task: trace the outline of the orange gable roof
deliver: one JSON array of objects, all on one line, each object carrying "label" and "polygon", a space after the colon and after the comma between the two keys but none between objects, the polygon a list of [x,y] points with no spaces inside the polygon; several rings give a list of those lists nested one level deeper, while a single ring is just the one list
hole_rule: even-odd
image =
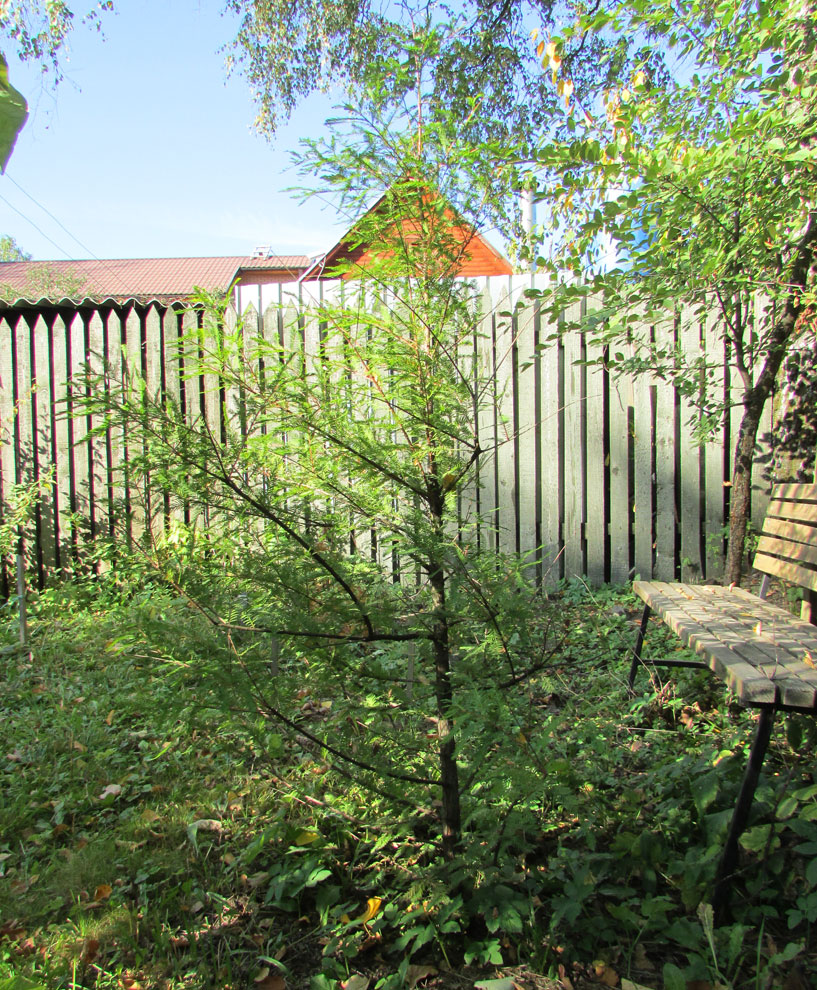
[{"label": "orange gable roof", "polygon": [[[443,215],[449,223],[444,234],[450,240],[454,255],[452,259],[455,271],[446,273],[469,277],[513,274],[511,263],[466,221],[458,218],[450,207],[444,206]],[[377,255],[370,245],[361,241],[358,231],[366,219],[380,214],[385,215],[389,205],[388,191],[357,221],[342,239],[301,276],[303,281],[316,281],[336,278],[351,279],[365,273]],[[408,217],[399,221],[400,230],[396,238],[405,245],[416,243],[420,235],[421,220]],[[427,193],[422,196],[424,202],[431,202],[435,194]]]},{"label": "orange gable roof", "polygon": [[310,264],[306,256],[260,257],[230,256],[226,257],[0,262],[0,292],[7,299],[16,297],[32,303],[46,299],[56,301],[64,298],[119,302],[130,301],[169,303],[188,300],[195,288],[226,292],[239,279],[249,281],[295,281]]}]

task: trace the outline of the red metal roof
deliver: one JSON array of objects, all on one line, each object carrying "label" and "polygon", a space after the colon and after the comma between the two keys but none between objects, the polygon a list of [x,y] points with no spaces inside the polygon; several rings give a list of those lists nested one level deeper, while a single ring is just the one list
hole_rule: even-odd
[{"label": "red metal roof", "polygon": [[0,297],[38,301],[44,299],[55,301],[63,298],[122,301],[126,300],[171,302],[188,298],[196,288],[226,292],[243,272],[275,274],[280,281],[296,280],[308,266],[310,258],[292,255],[276,257],[214,257],[0,262]]}]

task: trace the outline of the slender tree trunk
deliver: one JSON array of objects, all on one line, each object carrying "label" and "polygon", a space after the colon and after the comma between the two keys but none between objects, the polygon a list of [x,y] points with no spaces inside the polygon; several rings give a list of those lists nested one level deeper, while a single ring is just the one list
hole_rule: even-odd
[{"label": "slender tree trunk", "polygon": [[[453,697],[451,678],[451,657],[446,598],[446,581],[444,568],[440,560],[432,558],[429,568],[429,582],[433,591],[435,616],[433,628],[432,645],[435,670],[435,692],[437,708],[441,796],[442,853],[445,860],[453,859],[460,838],[461,818],[459,777],[455,748],[454,728],[451,719],[451,708]],[[444,503],[444,495],[440,492],[433,501],[432,512],[438,534],[438,546],[444,538],[442,518]]]},{"label": "slender tree trunk", "polygon": [[745,410],[740,424],[733,462],[732,485],[730,491],[729,516],[729,534],[724,573],[724,584],[739,584],[742,576],[745,542],[750,517],[752,472],[755,449],[761,414],[766,400],[765,396],[745,405]]}]

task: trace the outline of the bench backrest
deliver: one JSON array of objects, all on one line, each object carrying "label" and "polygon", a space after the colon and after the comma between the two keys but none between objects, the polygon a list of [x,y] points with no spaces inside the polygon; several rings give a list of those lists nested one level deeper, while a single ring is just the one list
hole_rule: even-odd
[{"label": "bench backrest", "polygon": [[817,484],[788,483],[775,485],[763,526],[753,566],[760,571],[817,592]]}]

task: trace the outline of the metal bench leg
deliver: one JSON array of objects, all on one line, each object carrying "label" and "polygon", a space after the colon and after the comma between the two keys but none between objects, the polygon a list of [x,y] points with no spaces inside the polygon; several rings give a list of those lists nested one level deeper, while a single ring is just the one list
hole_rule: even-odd
[{"label": "metal bench leg", "polygon": [[649,619],[651,612],[651,607],[647,604],[644,608],[638,635],[634,649],[628,680],[628,689],[632,695],[634,682],[637,670],[641,663],[641,653]]},{"label": "metal bench leg", "polygon": [[747,823],[756,788],[770,738],[776,711],[770,707],[763,707],[761,711],[754,740],[752,745],[740,790],[716,877],[712,901],[714,920],[716,926],[728,920],[731,885],[738,858],[738,841]]}]

